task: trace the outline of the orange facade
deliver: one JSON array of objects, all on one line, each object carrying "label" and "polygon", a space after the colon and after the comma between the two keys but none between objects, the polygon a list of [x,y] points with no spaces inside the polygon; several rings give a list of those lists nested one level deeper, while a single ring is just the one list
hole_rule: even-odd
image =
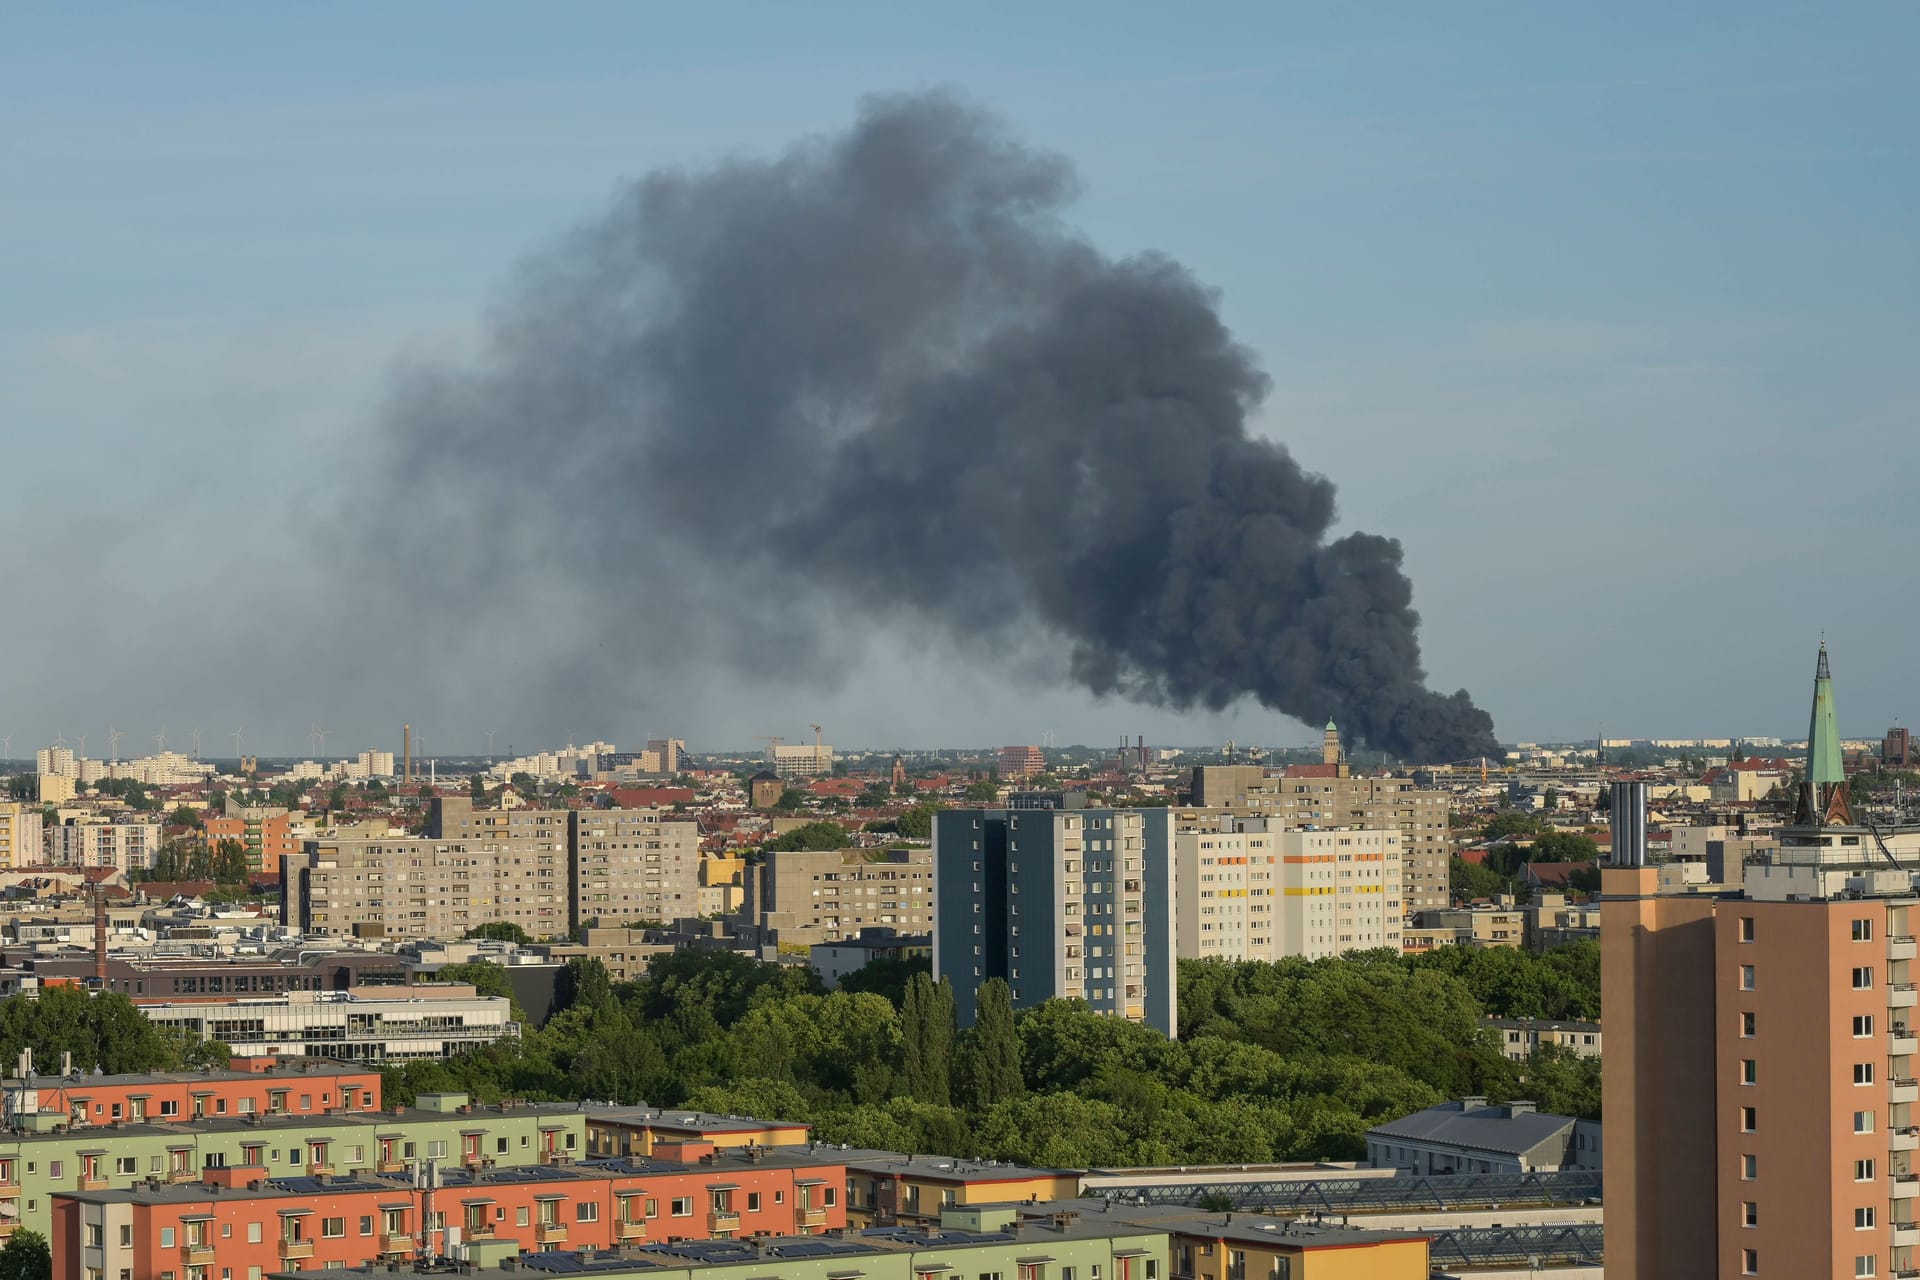
[{"label": "orange facade", "polygon": [[72,1127],[222,1116],[326,1114],[338,1111],[370,1112],[380,1110],[382,1079],[379,1070],[339,1067],[333,1064],[298,1060],[282,1065],[275,1058],[239,1059],[247,1068],[211,1074],[176,1073],[64,1078],[35,1083],[38,1112],[64,1115]]},{"label": "orange facade", "polygon": [[268,875],[280,875],[283,859],[301,851],[301,841],[292,834],[292,814],[283,813],[272,817],[256,818],[207,816],[203,821],[206,838],[210,847],[224,840],[238,841],[246,847],[249,868]]},{"label": "orange facade", "polygon": [[415,1187],[409,1174],[267,1180],[261,1168],[209,1170],[203,1183],[104,1193],[55,1195],[52,1242],[54,1280],[86,1280],[91,1273],[134,1280],[255,1280],[274,1271],[360,1265],[405,1258],[426,1248],[437,1254],[464,1240],[509,1240],[528,1250],[767,1235],[817,1234],[846,1226],[843,1166],[795,1162],[779,1166],[738,1158],[679,1165],[624,1160],[566,1168],[532,1167],[479,1172],[452,1169],[438,1188]]}]

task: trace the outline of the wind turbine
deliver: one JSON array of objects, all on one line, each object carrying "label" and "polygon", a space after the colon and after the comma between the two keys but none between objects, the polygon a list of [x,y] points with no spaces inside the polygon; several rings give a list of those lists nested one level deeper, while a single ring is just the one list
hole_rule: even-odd
[{"label": "wind turbine", "polygon": [[120,742],[127,736],[125,732],[110,727],[108,735],[110,747],[108,764],[118,763],[118,750]]},{"label": "wind turbine", "polygon": [[231,733],[235,743],[235,753],[237,762],[241,757],[241,749],[244,730],[242,728],[238,728]]},{"label": "wind turbine", "polygon": [[86,734],[78,735],[76,755],[79,758],[85,758]]},{"label": "wind turbine", "polygon": [[490,767],[494,762],[494,743],[496,732],[495,730],[488,730],[486,733],[488,744],[488,754]]},{"label": "wind turbine", "polygon": [[158,750],[163,753],[166,749],[166,734],[163,726],[156,735],[155,738]]},{"label": "wind turbine", "polygon": [[324,762],[325,758],[325,743],[329,730],[315,726],[314,732],[318,739],[320,756],[320,761]]},{"label": "wind turbine", "polygon": [[12,735],[0,735],[0,759],[11,760],[11,747]]},{"label": "wind turbine", "polygon": [[201,732],[196,728],[191,731],[191,744],[193,757],[196,762],[199,760],[201,749]]}]

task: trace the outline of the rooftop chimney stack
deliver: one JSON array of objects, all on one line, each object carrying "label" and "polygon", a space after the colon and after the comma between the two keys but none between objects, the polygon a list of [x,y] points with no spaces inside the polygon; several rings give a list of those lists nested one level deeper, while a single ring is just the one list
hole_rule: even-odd
[{"label": "rooftop chimney stack", "polygon": [[1610,865],[1618,867],[1644,867],[1647,861],[1648,784],[1643,781],[1616,781],[1611,784],[1610,823],[1612,838]]},{"label": "rooftop chimney stack", "polygon": [[403,723],[403,772],[402,779],[403,783],[411,783],[412,779],[411,764],[411,734],[410,723]]}]

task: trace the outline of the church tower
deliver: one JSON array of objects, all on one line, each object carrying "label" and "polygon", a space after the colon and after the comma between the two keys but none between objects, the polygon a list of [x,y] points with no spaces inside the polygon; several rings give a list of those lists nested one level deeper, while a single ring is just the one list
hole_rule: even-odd
[{"label": "church tower", "polygon": [[1797,795],[1793,821],[1797,825],[1853,825],[1854,821],[1840,744],[1827,648],[1822,640],[1818,656],[1808,739],[1806,775]]},{"label": "church tower", "polygon": [[1326,725],[1323,735],[1323,754],[1322,763],[1328,765],[1337,765],[1344,761],[1344,753],[1336,724],[1330,719]]}]

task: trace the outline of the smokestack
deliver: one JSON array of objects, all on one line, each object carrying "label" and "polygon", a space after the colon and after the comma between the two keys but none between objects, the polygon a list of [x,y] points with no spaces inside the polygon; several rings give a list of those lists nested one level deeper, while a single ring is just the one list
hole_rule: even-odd
[{"label": "smokestack", "polygon": [[1611,851],[1609,864],[1618,867],[1643,867],[1647,861],[1648,784],[1643,781],[1616,781],[1611,783],[1610,806]]},{"label": "smokestack", "polygon": [[403,783],[410,784],[412,780],[411,763],[411,736],[410,723],[403,723]]},{"label": "smokestack", "polygon": [[[353,573],[408,600],[402,665],[428,674],[491,642],[461,605],[482,584],[509,597],[561,598],[593,615],[539,642],[550,687],[528,688],[549,715],[602,703],[609,688],[631,684],[626,646],[601,643],[609,633],[653,641],[669,683],[692,687],[727,670],[831,681],[859,649],[845,641],[890,623],[992,642],[1049,637],[1048,677],[1148,704],[1221,710],[1250,700],[1302,722],[1337,717],[1351,744],[1429,763],[1499,755],[1491,721],[1466,695],[1428,690],[1400,544],[1366,532],[1334,533],[1335,487],[1248,426],[1271,389],[1267,375],[1221,321],[1218,294],[1164,255],[1107,256],[1065,220],[1079,181],[1065,158],[1026,146],[987,112],[940,92],[872,97],[846,130],[809,136],[777,156],[662,169],[629,185],[604,215],[541,253],[503,302],[471,366],[415,365],[389,398],[383,448],[367,455]],[[528,509],[523,497],[528,454],[584,460],[566,479],[566,500]],[[755,620],[760,599],[799,584],[822,608],[783,617],[776,648]],[[525,547],[565,544],[566,558],[527,557]],[[637,543],[657,549],[655,568],[634,563]],[[583,518],[600,532],[576,547]]]},{"label": "smokestack", "polygon": [[108,981],[107,922],[104,885],[97,883],[93,887],[94,911],[94,976],[99,987],[104,990]]}]

